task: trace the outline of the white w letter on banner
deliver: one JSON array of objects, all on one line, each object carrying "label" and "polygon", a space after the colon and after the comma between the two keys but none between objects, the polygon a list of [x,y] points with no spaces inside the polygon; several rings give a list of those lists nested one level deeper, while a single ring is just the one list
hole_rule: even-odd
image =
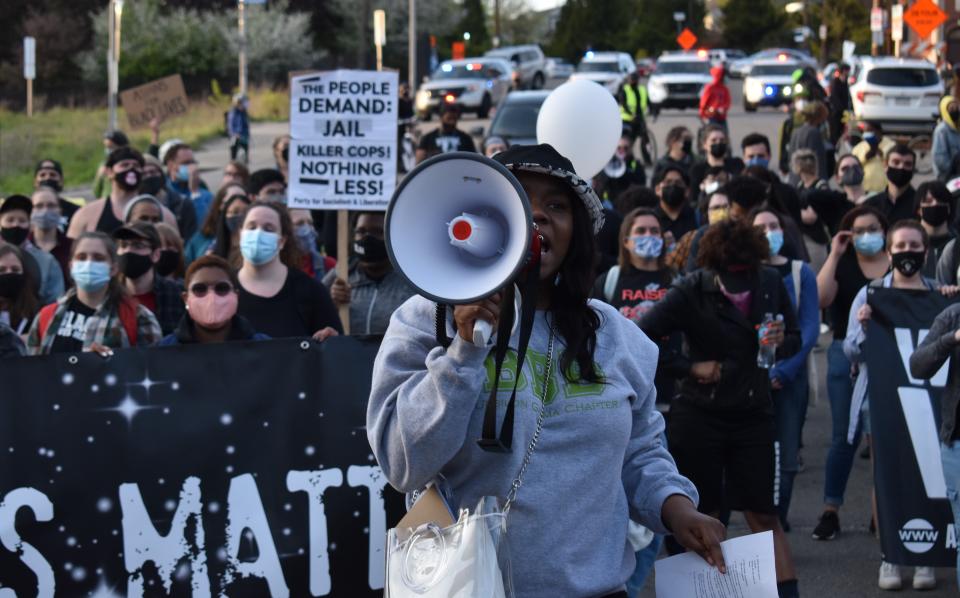
[{"label": "white w letter on banner", "polygon": [[898,391],[902,410],[905,418],[912,445],[927,497],[931,499],[946,498],[946,486],[942,467],[938,433],[928,391],[924,389],[899,386]]},{"label": "white w letter on banner", "polygon": [[[910,372],[909,359],[915,349],[913,342],[911,329],[907,328],[895,328],[894,332],[898,348],[902,363],[910,384],[917,386],[924,386],[924,381],[913,377]],[[950,360],[948,359],[940,369],[930,380],[930,385],[938,387],[944,387],[946,383]],[[918,344],[923,342],[929,331],[928,329],[920,329],[918,332]]]}]

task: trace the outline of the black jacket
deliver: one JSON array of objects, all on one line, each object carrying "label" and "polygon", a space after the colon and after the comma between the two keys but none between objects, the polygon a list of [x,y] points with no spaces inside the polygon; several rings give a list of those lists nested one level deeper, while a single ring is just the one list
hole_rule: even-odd
[{"label": "black jacket", "polygon": [[718,361],[722,364],[721,380],[714,384],[701,384],[689,375],[681,379],[677,388],[678,401],[686,401],[706,409],[718,411],[772,410],[768,370],[757,367],[758,339],[757,327],[766,313],[783,315],[785,327],[785,341],[777,350],[778,361],[799,351],[801,338],[795,313],[779,273],[775,269],[763,267],[757,276],[753,291],[750,317],[746,318],[722,293],[717,283],[716,272],[704,269],[691,273],[676,283],[664,299],[655,305],[640,322],[640,326],[651,339],[658,341],[677,331],[684,333],[683,357],[687,360],[686,371],[693,362]]},{"label": "black jacket", "polygon": [[960,304],[953,304],[940,313],[935,319],[927,335],[910,357],[909,364],[912,377],[923,379],[928,379],[934,376],[947,359],[951,358],[947,378],[947,384],[941,397],[941,417],[940,440],[946,444],[957,437],[956,420],[958,405],[960,401],[960,344],[955,339],[955,332],[960,325]]}]

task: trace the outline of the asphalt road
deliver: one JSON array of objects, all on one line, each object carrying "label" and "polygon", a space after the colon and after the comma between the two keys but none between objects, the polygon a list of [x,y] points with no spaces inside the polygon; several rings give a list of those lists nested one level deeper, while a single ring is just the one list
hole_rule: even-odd
[{"label": "asphalt road", "polygon": [[[888,595],[876,587],[879,562],[879,542],[869,533],[871,477],[869,460],[856,459],[840,518],[844,533],[832,542],[817,542],[810,538],[822,507],[824,467],[831,431],[831,421],[823,379],[826,370],[823,350],[819,349],[815,354],[821,379],[818,399],[811,399],[805,430],[803,456],[806,469],[797,476],[790,516],[793,531],[788,535],[799,575],[799,586],[803,596],[858,598]],[[728,120],[735,154],[739,154],[739,143],[744,135],[755,131],[767,135],[776,148],[779,126],[785,115],[779,110],[764,108],[752,114],[743,113],[739,82],[733,81],[731,87],[733,94],[733,109]],[[273,138],[287,132],[287,123],[256,123],[252,126],[251,165],[253,169],[274,166],[270,148]],[[229,156],[226,139],[207,144],[195,153],[205,180],[213,190],[219,186],[222,169]],[[695,110],[665,110],[651,127],[661,146],[666,133],[672,126],[685,125],[695,132],[699,125]],[[958,596],[955,572],[951,569],[937,570],[938,590],[924,592],[928,597]],[[729,530],[731,538],[748,532],[742,517],[734,513]],[[461,124],[461,129],[468,130],[476,126],[488,126],[489,122],[466,117]],[[652,577],[641,595],[645,598],[655,598]],[[420,127],[425,133],[438,125],[436,119]],[[909,587],[911,571],[905,570],[905,586]],[[821,341],[821,348],[829,342],[825,336]]]}]

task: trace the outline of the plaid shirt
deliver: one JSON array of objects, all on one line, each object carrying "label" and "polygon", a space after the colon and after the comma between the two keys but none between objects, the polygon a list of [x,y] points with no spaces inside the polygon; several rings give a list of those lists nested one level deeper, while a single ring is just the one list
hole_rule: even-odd
[{"label": "plaid shirt", "polygon": [[155,275],[154,290],[156,302],[156,309],[154,313],[164,336],[173,333],[176,329],[185,312],[184,302],[181,296],[183,289],[181,283]]},{"label": "plaid shirt", "polygon": [[[87,319],[83,351],[89,351],[92,344],[96,343],[113,349],[130,348],[130,342],[119,316],[119,311],[113,303],[105,302]],[[29,355],[40,355],[49,354],[70,301],[76,296],[76,289],[72,288],[58,300],[56,310],[42,338],[39,331],[40,317],[35,317],[28,335],[27,346]],[[137,303],[136,308],[137,331],[136,346],[148,346],[157,344],[162,337],[161,329],[154,315],[146,308]]]}]

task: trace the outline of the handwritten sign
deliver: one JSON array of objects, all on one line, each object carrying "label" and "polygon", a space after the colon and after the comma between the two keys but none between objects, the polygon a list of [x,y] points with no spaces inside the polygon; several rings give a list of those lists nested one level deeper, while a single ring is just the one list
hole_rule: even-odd
[{"label": "handwritten sign", "polygon": [[181,76],[176,74],[124,91],[120,93],[121,102],[126,112],[131,129],[135,129],[147,127],[152,119],[157,118],[161,121],[184,114],[188,111],[188,102]]}]

